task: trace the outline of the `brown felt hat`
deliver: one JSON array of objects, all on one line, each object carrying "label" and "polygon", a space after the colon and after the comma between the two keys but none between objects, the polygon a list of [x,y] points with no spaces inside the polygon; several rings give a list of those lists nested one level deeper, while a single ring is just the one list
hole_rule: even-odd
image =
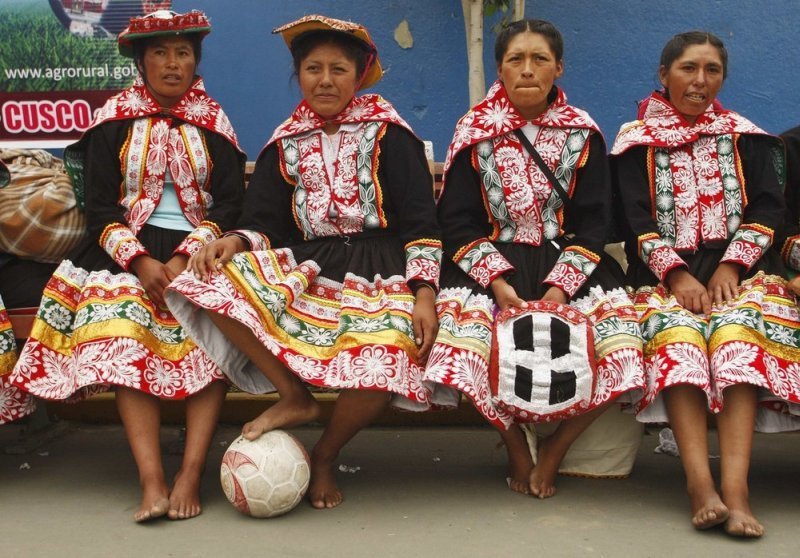
[{"label": "brown felt hat", "polygon": [[280,34],[291,51],[294,39],[307,32],[322,30],[340,32],[352,36],[362,42],[371,55],[358,89],[368,88],[378,82],[382,77],[383,71],[376,46],[365,27],[357,23],[341,20],[320,15],[308,15],[274,29],[273,33]]}]

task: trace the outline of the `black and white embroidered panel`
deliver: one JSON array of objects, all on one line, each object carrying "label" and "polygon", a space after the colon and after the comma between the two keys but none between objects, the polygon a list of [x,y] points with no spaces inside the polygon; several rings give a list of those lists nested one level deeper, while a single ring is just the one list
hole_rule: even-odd
[{"label": "black and white embroidered panel", "polygon": [[498,403],[537,415],[557,414],[572,407],[586,408],[591,400],[594,377],[589,355],[591,339],[587,321],[571,321],[553,312],[530,311],[496,322],[497,364],[498,373],[496,399]]}]

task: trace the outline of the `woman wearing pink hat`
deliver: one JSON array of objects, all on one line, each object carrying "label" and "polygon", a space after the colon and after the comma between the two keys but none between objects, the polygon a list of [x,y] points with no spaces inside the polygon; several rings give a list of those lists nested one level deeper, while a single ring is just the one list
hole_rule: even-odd
[{"label": "woman wearing pink hat", "polygon": [[[164,289],[186,266],[188,258],[235,223],[242,204],[244,158],[230,123],[220,106],[206,93],[202,79],[196,75],[201,40],[211,29],[205,14],[196,11],[185,14],[161,11],[133,20],[119,36],[120,53],[133,57],[141,74],[134,85],[109,99],[79,142],[69,147],[64,155],[79,197],[85,201],[88,237],[58,268],[46,287],[32,333],[13,372],[13,383],[38,397],[55,400],[74,399],[114,387],[119,412],[138,468],[143,495],[134,520],[143,521],[166,515],[175,520],[193,517],[200,513],[199,482],[226,389],[223,373],[188,337],[164,305]],[[187,412],[186,446],[182,464],[171,489],[166,481],[160,454],[159,434],[160,420],[159,399],[185,399]]]}]

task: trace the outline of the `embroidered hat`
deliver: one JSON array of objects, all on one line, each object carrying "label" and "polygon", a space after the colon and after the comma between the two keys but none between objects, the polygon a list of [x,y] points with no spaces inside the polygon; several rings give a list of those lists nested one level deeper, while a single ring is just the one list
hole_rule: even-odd
[{"label": "embroidered hat", "polygon": [[294,39],[307,32],[321,30],[345,33],[361,41],[369,54],[364,73],[360,78],[358,89],[368,88],[378,82],[382,77],[383,71],[376,46],[365,27],[356,23],[318,15],[308,15],[294,21],[274,29],[273,33],[280,33],[291,52]]},{"label": "embroidered hat", "polygon": [[159,10],[143,16],[131,18],[129,25],[118,35],[118,46],[120,54],[127,57],[133,57],[133,42],[140,39],[162,35],[179,35],[197,33],[202,38],[211,31],[211,26],[207,17],[203,12],[195,10],[182,14],[167,10]]}]

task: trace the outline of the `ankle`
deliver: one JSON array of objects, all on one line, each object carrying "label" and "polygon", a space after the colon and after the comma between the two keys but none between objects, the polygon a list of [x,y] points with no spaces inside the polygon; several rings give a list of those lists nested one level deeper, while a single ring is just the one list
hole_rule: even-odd
[{"label": "ankle", "polygon": [[339,453],[338,451],[333,451],[327,448],[320,448],[316,447],[312,449],[311,456],[312,467],[314,464],[321,465],[332,465],[337,458]]},{"label": "ankle", "polygon": [[167,482],[163,475],[139,475],[139,485],[143,491],[162,492],[167,490]]}]

